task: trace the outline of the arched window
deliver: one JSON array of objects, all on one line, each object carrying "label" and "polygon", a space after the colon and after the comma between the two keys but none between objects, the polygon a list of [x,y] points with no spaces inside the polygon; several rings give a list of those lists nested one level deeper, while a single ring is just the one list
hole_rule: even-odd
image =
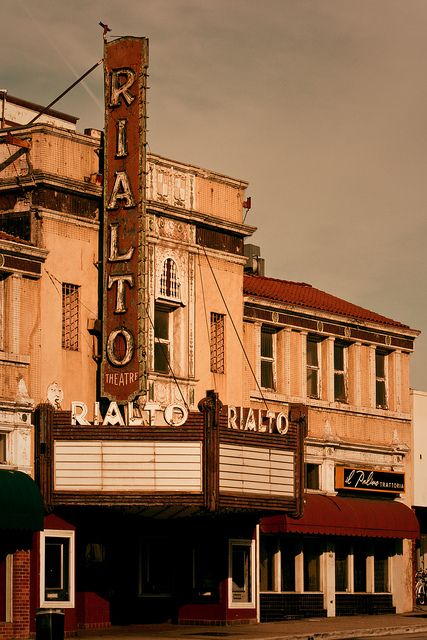
[{"label": "arched window", "polygon": [[176,299],[180,299],[180,286],[178,276],[177,266],[173,259],[167,258],[164,262],[160,282],[160,295],[169,298]]}]

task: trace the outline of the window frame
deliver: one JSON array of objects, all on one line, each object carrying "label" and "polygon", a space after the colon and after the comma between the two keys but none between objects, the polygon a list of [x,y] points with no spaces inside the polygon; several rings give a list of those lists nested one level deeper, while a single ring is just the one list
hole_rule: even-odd
[{"label": "window frame", "polygon": [[[262,325],[260,332],[260,347],[259,351],[260,363],[260,388],[276,392],[277,385],[276,378],[276,352],[277,348],[276,339],[277,333],[274,328],[270,327],[267,325]],[[263,383],[263,364],[268,364],[271,368],[271,378],[272,386],[265,386]],[[263,354],[263,335],[271,335],[271,351],[272,355],[270,356]]]},{"label": "window frame", "polygon": [[[172,309],[165,305],[155,303],[154,310],[153,333],[153,370],[156,374],[165,375],[171,375],[172,350],[173,343],[172,340],[173,333],[171,330],[171,317]],[[167,338],[156,335],[156,313],[163,313],[167,314]],[[156,367],[156,345],[161,345],[159,350],[162,354],[162,357],[166,359],[167,370],[161,369]]]},{"label": "window frame", "polygon": [[181,300],[181,287],[178,267],[176,261],[171,257],[167,257],[163,262],[159,283],[159,292],[161,298],[178,302]]},{"label": "window frame", "polygon": [[0,351],[5,351],[6,349],[6,300],[6,294],[5,296],[6,288],[6,283],[7,275],[2,273],[0,276]]},{"label": "window frame", "polygon": [[[334,393],[334,402],[348,404],[348,344],[340,341],[334,340],[333,349],[333,361],[334,383],[333,389]],[[338,397],[337,394],[336,382],[338,377],[342,378],[342,382],[344,391],[344,397]],[[336,349],[342,350],[342,361],[343,359],[342,369],[338,369],[336,365]]]},{"label": "window frame", "polygon": [[214,373],[223,374],[225,373],[225,314],[215,312],[211,312],[210,317],[210,371]]},{"label": "window frame", "polygon": [[[228,604],[229,608],[254,608],[256,603],[256,592],[255,555],[255,540],[237,539],[229,539],[228,552]],[[232,595],[238,591],[233,590],[233,551],[239,547],[246,549],[248,554],[248,563],[244,568],[244,572],[247,568],[248,582],[247,588],[248,596],[248,601],[239,600],[235,600]],[[238,592],[246,593],[246,586],[244,590]]]},{"label": "window frame", "polygon": [[[321,339],[311,334],[308,333],[306,343],[306,361],[307,383],[307,397],[317,400],[321,399]],[[317,364],[309,364],[309,360],[308,356],[309,352],[309,344],[316,345],[316,352]],[[312,395],[309,391],[311,386],[309,383],[309,376],[313,375],[313,373],[316,373],[316,395]]]},{"label": "window frame", "polygon": [[[375,408],[380,409],[386,410],[389,408],[388,389],[388,360],[389,352],[386,351],[380,348],[375,348],[375,360],[374,364],[375,368]],[[377,360],[378,356],[382,358],[383,375],[378,375],[378,367]],[[379,403],[379,395],[378,384],[383,388],[382,395],[383,403]]]},{"label": "window frame", "polygon": [[[313,491],[317,491],[321,490],[321,463],[304,462],[304,488]],[[317,487],[309,486],[308,481],[309,476],[312,476],[309,472],[309,468],[310,466],[312,471],[317,470]]]},{"label": "window frame", "polygon": [[[75,604],[75,532],[68,530],[46,529],[40,533],[40,608],[46,608],[59,607],[62,608],[74,608]],[[54,598],[48,598],[46,591],[46,540],[49,539],[68,540],[68,553],[67,557],[68,581],[68,599]],[[63,576],[63,569],[61,566],[61,576]],[[59,594],[61,589],[57,589]]]},{"label": "window frame", "polygon": [[[80,325],[81,321],[80,302],[80,285],[64,282],[62,284],[62,298],[61,302],[62,318],[62,325],[61,346],[63,350],[75,352],[80,351]],[[76,300],[72,297],[75,296]]]}]

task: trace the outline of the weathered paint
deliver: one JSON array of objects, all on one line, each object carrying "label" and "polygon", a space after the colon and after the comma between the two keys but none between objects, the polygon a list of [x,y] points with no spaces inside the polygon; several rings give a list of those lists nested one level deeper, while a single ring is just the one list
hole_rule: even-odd
[{"label": "weathered paint", "polygon": [[144,298],[145,232],[145,168],[146,164],[145,137],[146,70],[148,65],[148,41],[144,38],[125,37],[105,44],[105,115],[104,187],[103,296],[103,343],[101,385],[101,394],[116,402],[125,402],[136,397],[145,386],[145,360],[141,355],[144,350],[144,316],[145,302]]}]

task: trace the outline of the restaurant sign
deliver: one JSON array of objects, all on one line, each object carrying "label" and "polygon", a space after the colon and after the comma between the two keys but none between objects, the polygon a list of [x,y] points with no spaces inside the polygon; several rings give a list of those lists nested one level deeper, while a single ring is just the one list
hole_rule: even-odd
[{"label": "restaurant sign", "polygon": [[141,388],[145,388],[142,352],[144,348],[141,321],[145,301],[139,298],[144,290],[145,239],[144,234],[145,212],[145,125],[146,83],[148,60],[148,40],[144,38],[123,37],[105,44],[104,66],[106,91],[105,98],[104,191],[103,278],[103,345],[101,387],[101,394],[114,402],[125,403],[139,395]]},{"label": "restaurant sign", "polygon": [[335,488],[340,489],[371,492],[403,493],[405,490],[405,474],[400,472],[382,471],[349,467],[336,467],[335,476]]}]

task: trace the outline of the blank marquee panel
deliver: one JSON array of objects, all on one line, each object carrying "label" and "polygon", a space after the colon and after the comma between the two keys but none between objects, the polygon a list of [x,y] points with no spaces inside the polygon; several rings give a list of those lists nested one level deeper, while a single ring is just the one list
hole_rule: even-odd
[{"label": "blank marquee panel", "polygon": [[139,491],[202,492],[202,447],[200,442],[181,443],[177,442],[135,442],[113,441],[55,441],[55,476],[54,483],[55,491]]}]

